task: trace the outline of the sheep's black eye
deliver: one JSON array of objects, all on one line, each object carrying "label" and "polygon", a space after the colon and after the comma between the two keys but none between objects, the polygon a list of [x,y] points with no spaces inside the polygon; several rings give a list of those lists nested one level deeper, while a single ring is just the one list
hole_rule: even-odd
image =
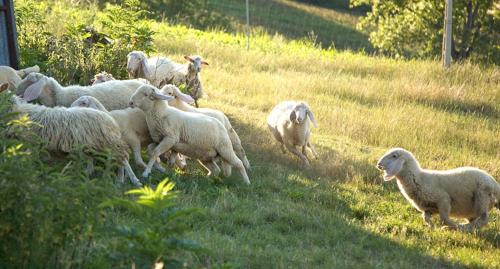
[{"label": "sheep's black eye", "polygon": [[397,158],[397,156],[398,155],[394,154],[393,153],[392,158]]}]

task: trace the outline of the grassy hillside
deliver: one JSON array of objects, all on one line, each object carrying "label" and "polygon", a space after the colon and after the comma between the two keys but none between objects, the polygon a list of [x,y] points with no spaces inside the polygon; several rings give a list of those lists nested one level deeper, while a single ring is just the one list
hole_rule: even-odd
[{"label": "grassy hillside", "polygon": [[[203,213],[187,219],[187,224],[193,228],[188,237],[201,243],[207,251],[196,254],[184,254],[189,268],[500,268],[500,211],[492,211],[488,225],[474,234],[427,228],[418,212],[409,205],[397,189],[394,182],[382,182],[381,173],[374,168],[376,161],[388,148],[399,146],[412,151],[425,168],[446,169],[461,166],[478,166],[500,180],[500,71],[497,67],[485,68],[467,63],[444,71],[437,61],[404,61],[322,49],[308,40],[291,41],[284,36],[255,32],[250,51],[246,50],[246,36],[239,34],[228,34],[216,31],[208,32],[151,22],[152,29],[156,31],[154,43],[158,53],[181,61],[184,54],[200,54],[211,64],[202,70],[202,80],[209,98],[200,100],[200,106],[218,108],[227,114],[240,136],[253,167],[249,174],[252,185],[244,187],[236,170],[229,179],[209,178],[196,162],[190,162],[187,171],[169,170],[166,175],[154,171],[150,182],[155,184],[166,176],[174,179],[182,207],[200,207]],[[283,155],[267,130],[266,118],[272,107],[282,100],[303,100],[308,102],[316,116],[319,128],[313,130],[312,141],[320,155],[310,169],[302,169],[297,159],[288,154]],[[67,17],[60,15],[51,17],[54,22],[46,27],[48,31],[61,29],[56,18],[90,19],[83,12],[94,12],[89,9]],[[113,211],[104,216],[111,222],[117,217],[135,223],[138,219]],[[345,20],[341,19],[330,22],[351,29],[354,19],[346,15]],[[278,0],[279,5],[286,5],[292,10],[299,10],[302,4]],[[114,184],[117,193],[129,188]],[[350,35],[338,31],[340,39],[348,39]],[[353,31],[352,40],[364,40]],[[102,244],[97,243],[94,248],[99,251]],[[134,167],[137,176],[143,171]],[[85,197],[92,196],[91,188]]]},{"label": "grassy hillside", "polygon": [[[159,52],[180,60],[183,54],[201,53],[211,65],[203,70],[203,80],[210,98],[201,102],[201,106],[215,107],[225,111],[232,120],[248,151],[254,168],[251,172],[252,185],[246,188],[238,184],[238,175],[233,175],[231,181],[222,183],[201,177],[202,170],[193,180],[193,164],[188,173],[180,174],[176,182],[184,194],[183,201],[186,205],[202,207],[206,213],[203,217],[193,219],[194,231],[192,235],[209,249],[209,253],[192,259],[203,266],[227,264],[240,268],[327,268],[342,267],[413,268],[416,264],[431,268],[484,267],[499,267],[500,223],[498,212],[493,213],[489,226],[474,235],[426,228],[418,212],[407,203],[392,182],[382,182],[380,173],[373,167],[377,159],[387,148],[398,146],[412,150],[425,168],[446,169],[464,165],[482,167],[498,179],[500,175],[500,79],[498,69],[484,69],[471,65],[458,66],[443,72],[438,62],[400,61],[363,56],[349,53],[335,53],[261,37],[252,51],[244,51],[244,36],[234,37],[223,34],[206,33],[174,27],[159,26],[155,41]],[[319,128],[313,131],[313,141],[321,155],[310,170],[301,169],[297,160],[289,155],[283,155],[268,133],[265,119],[272,107],[280,101],[289,99],[304,100],[310,104],[319,122]]]},{"label": "grassy hillside", "polygon": [[[363,14],[361,9],[348,9],[348,1],[337,1],[326,4],[326,7],[307,4],[299,1],[279,0],[256,0],[254,1],[249,1],[250,24],[253,29],[260,29],[271,34],[279,33],[289,39],[306,39],[321,43],[324,48],[332,46],[338,49],[343,50],[349,49],[356,51],[364,50],[370,53],[373,49],[368,40],[368,34],[359,32],[356,28],[356,24],[360,15]],[[246,23],[246,12],[245,1],[223,0],[209,0],[207,3],[208,8],[217,12],[235,19],[238,23],[240,31],[244,32]]]}]

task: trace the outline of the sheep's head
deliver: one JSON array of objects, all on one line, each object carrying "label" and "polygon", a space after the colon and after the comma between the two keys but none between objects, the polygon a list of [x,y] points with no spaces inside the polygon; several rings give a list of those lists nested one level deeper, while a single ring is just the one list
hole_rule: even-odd
[{"label": "sheep's head", "polygon": [[201,72],[202,64],[209,65],[208,62],[204,61],[201,56],[197,55],[193,55],[195,56],[184,56],[185,59],[190,63],[188,66],[188,73],[193,73],[195,74]]},{"label": "sheep's head", "polygon": [[54,93],[52,88],[47,87],[49,82],[49,78],[42,74],[38,73],[30,73],[22,80],[18,87],[16,94],[22,97],[28,102],[39,99],[42,104],[49,106],[55,106],[56,102]]},{"label": "sheep's head", "polygon": [[104,71],[103,72],[96,74],[92,80],[91,81],[91,85],[93,85],[101,83],[108,81],[115,80],[115,79],[112,74],[108,73]]},{"label": "sheep's head", "polygon": [[384,181],[388,181],[392,179],[398,175],[403,169],[405,164],[415,159],[412,154],[408,151],[402,148],[393,148],[386,152],[380,159],[377,163],[376,167],[380,170],[384,171]]},{"label": "sheep's head", "polygon": [[298,124],[302,124],[303,123],[309,118],[309,119],[317,129],[317,124],[314,115],[307,104],[303,102],[299,102],[301,103],[296,104],[290,113],[290,114],[289,118],[291,122]]},{"label": "sheep's head", "polygon": [[91,108],[93,109],[105,111],[105,109],[101,103],[95,98],[91,96],[81,96],[71,104],[71,107],[82,107]]},{"label": "sheep's head", "polygon": [[131,97],[129,104],[132,108],[136,107],[141,109],[145,111],[149,110],[153,107],[153,103],[160,100],[169,101],[174,99],[174,97],[165,95],[160,93],[158,89],[153,86],[149,85],[144,85],[139,87],[136,91]]},{"label": "sheep's head", "polygon": [[138,78],[142,76],[140,75],[144,75],[143,79],[144,78],[148,78],[149,74],[147,66],[147,58],[144,52],[140,51],[131,51],[127,56],[127,71],[129,75],[130,78]]},{"label": "sheep's head", "polygon": [[168,84],[164,86],[163,86],[160,92],[164,95],[170,96],[181,101],[188,103],[193,103],[195,100],[189,95],[182,93],[178,87],[172,84]]}]

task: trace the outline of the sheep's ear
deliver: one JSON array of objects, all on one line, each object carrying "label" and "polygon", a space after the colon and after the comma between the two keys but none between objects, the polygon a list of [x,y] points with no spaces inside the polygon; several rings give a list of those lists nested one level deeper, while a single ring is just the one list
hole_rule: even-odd
[{"label": "sheep's ear", "polygon": [[8,89],[9,85],[8,83],[4,83],[0,85],[0,92],[6,91]]},{"label": "sheep's ear", "polygon": [[315,128],[318,128],[315,117],[314,116],[314,115],[310,109],[308,108],[306,113],[313,124]]},{"label": "sheep's ear", "polygon": [[145,56],[141,61],[141,67],[146,78],[150,78],[150,74],[151,75],[148,68],[147,63],[147,59]]},{"label": "sheep's ear", "polygon": [[25,99],[25,101],[29,102],[38,98],[42,92],[43,87],[45,86],[46,82],[45,78],[41,78],[39,81],[31,85],[27,88],[26,89],[23,96],[23,99]]},{"label": "sheep's ear", "polygon": [[204,64],[208,66],[209,64],[209,63],[203,60],[201,60],[201,64]]},{"label": "sheep's ear", "polygon": [[165,95],[158,93],[154,92],[156,93],[153,93],[151,97],[153,97],[153,99],[160,100],[162,100],[169,101],[174,99],[174,97],[166,95]]},{"label": "sheep's ear", "polygon": [[194,60],[189,56],[185,55],[184,58],[185,59],[188,61],[192,62],[193,64],[194,62]]},{"label": "sheep's ear", "polygon": [[289,117],[291,122],[295,122],[296,120],[296,113],[295,109],[293,110],[292,110]]},{"label": "sheep's ear", "polygon": [[195,101],[190,95],[185,94],[181,92],[180,91],[180,90],[176,88],[174,91],[175,94],[180,100],[185,102],[189,104],[192,103],[196,102]]}]

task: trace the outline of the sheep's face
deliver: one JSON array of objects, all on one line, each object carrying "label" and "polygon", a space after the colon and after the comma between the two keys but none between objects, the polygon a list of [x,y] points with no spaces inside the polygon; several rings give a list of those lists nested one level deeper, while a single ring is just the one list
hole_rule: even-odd
[{"label": "sheep's face", "polygon": [[169,101],[174,99],[174,97],[161,94],[156,88],[150,85],[144,85],[139,87],[136,91],[131,97],[129,104],[132,108],[136,107],[142,110],[147,111],[153,107],[153,103],[159,100]]},{"label": "sheep's face", "polygon": [[294,108],[290,113],[290,121],[297,124],[302,124],[306,122],[307,121],[307,117],[310,117],[309,118],[315,127],[317,127],[316,121],[314,116],[312,112],[309,108],[308,105],[302,102],[302,103],[297,104]]},{"label": "sheep's face", "polygon": [[182,93],[178,87],[172,84],[168,84],[164,86],[163,86],[161,90],[160,91],[163,95],[170,96],[175,99],[188,103],[193,103],[194,101],[194,99],[189,95]]},{"label": "sheep's face", "polygon": [[130,53],[129,53],[127,57],[127,71],[129,75],[130,78],[137,78],[141,75],[139,71],[144,68],[147,60],[145,54],[142,52],[138,51],[134,51]]},{"label": "sheep's face", "polygon": [[395,148],[390,150],[385,154],[381,157],[377,164],[377,169],[384,171],[384,181],[388,181],[392,179],[398,175],[403,169],[403,167],[406,161],[406,157],[408,153],[407,151],[401,148]]},{"label": "sheep's face", "polygon": [[22,80],[20,84],[19,83],[18,89],[16,94],[20,96],[28,102],[35,100],[39,100],[41,104],[47,106],[52,107],[56,105],[56,100],[54,91],[49,87],[47,87],[49,82],[49,78],[39,73],[31,73]]},{"label": "sheep's face", "polygon": [[201,72],[202,64],[209,65],[208,63],[201,58],[201,56],[196,55],[194,56],[184,56],[185,59],[191,63],[188,66],[188,73],[196,74],[200,72]]}]

